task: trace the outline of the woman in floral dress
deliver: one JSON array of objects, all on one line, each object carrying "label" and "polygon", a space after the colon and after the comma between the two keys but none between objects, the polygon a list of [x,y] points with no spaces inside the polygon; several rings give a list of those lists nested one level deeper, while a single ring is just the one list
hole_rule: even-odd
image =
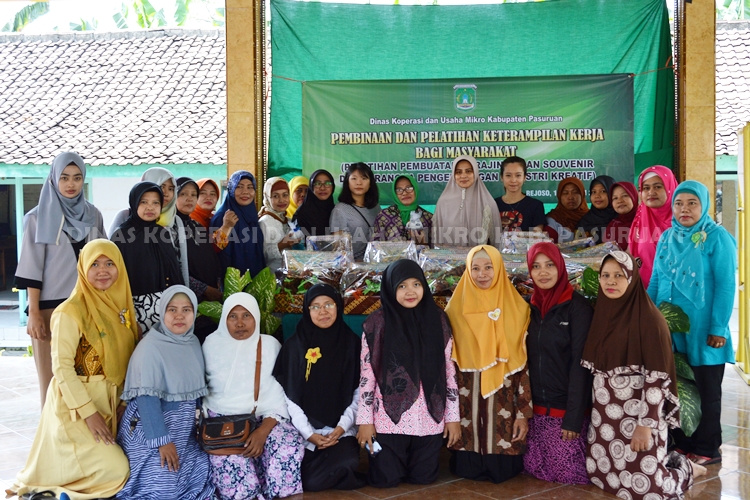
[{"label": "woman in floral dress", "polygon": [[639,271],[632,256],[616,250],[604,257],[600,273],[600,288],[594,315],[580,364],[593,372],[593,406],[588,435],[587,471],[592,483],[606,491],[626,500],[662,500],[678,498],[692,485],[693,477],[705,474],[706,468],[695,464],[677,452],[667,453],[668,428],[679,427],[679,406],[675,368],[669,329],[663,316],[650,300],[642,284]]},{"label": "woman in floral dress", "polygon": [[[302,492],[301,463],[304,455],[303,438],[290,421],[283,389],[272,374],[281,346],[272,336],[260,334],[260,314],[257,302],[253,296],[242,292],[231,295],[225,302],[217,331],[207,337],[203,347],[209,393],[202,402],[208,416],[255,414],[258,424],[245,444],[247,450],[240,455],[210,455],[211,474],[218,500],[270,499],[278,497],[282,498]],[[256,401],[254,396],[256,363],[261,363],[259,393]]]}]

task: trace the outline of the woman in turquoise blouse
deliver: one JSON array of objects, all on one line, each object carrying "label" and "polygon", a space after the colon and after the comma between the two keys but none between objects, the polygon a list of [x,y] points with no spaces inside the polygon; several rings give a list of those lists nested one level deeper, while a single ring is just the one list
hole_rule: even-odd
[{"label": "woman in turquoise blouse", "polygon": [[690,332],[671,334],[676,352],[685,354],[694,374],[701,400],[702,417],[698,427],[689,439],[679,428],[674,434],[678,450],[686,453],[694,462],[704,465],[720,462],[721,428],[721,385],[724,373],[725,363],[735,363],[729,325],[736,290],[735,277],[737,262],[737,247],[734,238],[722,227],[716,224],[709,216],[710,198],[708,189],[699,182],[689,180],[680,184],[674,192],[672,201],[673,211],[672,226],[663,233],[657,246],[652,278],[647,292],[656,305],[666,302],[679,306],[690,318]]}]

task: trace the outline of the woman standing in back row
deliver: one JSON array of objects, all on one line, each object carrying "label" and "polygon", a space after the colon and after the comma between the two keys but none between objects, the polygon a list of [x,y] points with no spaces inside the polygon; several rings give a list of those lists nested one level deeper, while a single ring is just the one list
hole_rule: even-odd
[{"label": "woman standing in back row", "polygon": [[39,382],[42,407],[46,398],[47,389],[52,376],[50,319],[55,308],[69,297],[76,283],[76,265],[80,251],[87,242],[105,236],[102,216],[98,209],[85,199],[83,191],[86,169],[83,159],[73,151],[59,154],[53,161],[48,177],[42,187],[39,204],[25,215],[23,221],[23,238],[18,266],[16,271],[15,286],[19,289],[26,289],[28,294],[28,313],[27,333],[30,335]]},{"label": "woman standing in back row", "polygon": [[695,376],[695,382],[700,395],[701,413],[700,424],[691,436],[687,437],[680,429],[674,429],[673,434],[677,447],[698,464],[710,465],[721,461],[720,446],[722,442],[721,413],[722,382],[726,363],[734,363],[735,358],[729,326],[736,291],[735,278],[737,252],[736,243],[728,231],[714,222],[709,216],[710,198],[708,189],[698,182],[689,180],[680,184],[674,192],[672,226],[663,233],[656,250],[654,270],[648,292],[655,304],[668,302],[682,308],[690,320],[690,331],[672,333],[672,341],[676,351],[686,356]]}]

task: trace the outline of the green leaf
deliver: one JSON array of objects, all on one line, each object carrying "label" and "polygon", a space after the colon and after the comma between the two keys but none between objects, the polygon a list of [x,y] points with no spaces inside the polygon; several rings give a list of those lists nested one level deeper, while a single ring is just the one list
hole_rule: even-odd
[{"label": "green leaf", "polygon": [[662,302],[658,307],[658,308],[666,319],[670,332],[675,333],[689,333],[690,329],[690,321],[687,315],[679,306],[666,302]]},{"label": "green leaf", "polygon": [[688,437],[692,435],[700,423],[701,415],[701,399],[696,385],[690,381],[678,376],[677,385],[680,404],[680,422],[682,430]]},{"label": "green leaf", "polygon": [[118,29],[127,29],[128,27],[127,19],[128,15],[128,8],[126,4],[122,2],[120,12],[114,14],[113,17],[114,20]]},{"label": "green leaf", "polygon": [[599,286],[599,276],[597,272],[590,267],[586,267],[582,275],[581,281],[581,285],[582,291],[585,297],[590,298],[596,298],[598,294]]},{"label": "green leaf", "polygon": [[73,31],[91,31],[96,29],[98,25],[98,21],[94,19],[88,21],[84,19],[80,19],[80,23],[69,23],[70,29]]},{"label": "green leaf", "polygon": [[217,301],[205,301],[200,303],[198,307],[198,311],[200,315],[209,317],[217,323],[219,322],[221,317],[222,311],[222,304]]},{"label": "green leaf", "polygon": [[255,276],[245,288],[244,291],[252,295],[257,300],[261,315],[260,323],[261,333],[268,334],[273,334],[281,323],[273,314],[275,303],[275,296],[277,292],[277,283],[274,275],[269,268],[264,268]]},{"label": "green leaf", "polygon": [[154,22],[154,18],[157,12],[149,1],[150,0],[135,0],[133,3],[133,8],[137,15],[138,23],[141,28],[151,28]]},{"label": "green leaf", "polygon": [[222,27],[220,26],[225,26],[225,8],[217,8],[214,12],[212,18],[212,22],[213,26]]},{"label": "green leaf", "polygon": [[189,9],[191,0],[176,0],[176,9],[174,17],[175,17],[175,21],[178,26],[183,26],[187,19],[189,14]]},{"label": "green leaf", "polygon": [[238,269],[229,266],[226,271],[224,283],[224,301],[231,295],[243,291],[250,282],[251,278],[249,271],[242,275]]},{"label": "green leaf", "polygon": [[363,291],[363,294],[366,295],[369,293],[375,295],[379,294],[381,289],[381,284],[368,279],[365,281],[366,285]]},{"label": "green leaf", "polygon": [[265,315],[261,314],[261,333],[272,335],[278,329],[281,324],[281,320],[272,314],[267,314]]},{"label": "green leaf", "polygon": [[20,32],[29,24],[43,15],[49,12],[49,2],[36,2],[32,4],[22,8],[15,15],[13,21],[7,23],[2,29],[3,32]]},{"label": "green leaf", "polygon": [[677,377],[678,376],[690,381],[695,381],[695,376],[693,370],[689,364],[685,355],[680,353],[674,353],[674,358]]},{"label": "green leaf", "polygon": [[167,24],[166,17],[164,11],[164,9],[160,9],[156,14],[156,19],[158,28],[159,27],[166,26]]}]

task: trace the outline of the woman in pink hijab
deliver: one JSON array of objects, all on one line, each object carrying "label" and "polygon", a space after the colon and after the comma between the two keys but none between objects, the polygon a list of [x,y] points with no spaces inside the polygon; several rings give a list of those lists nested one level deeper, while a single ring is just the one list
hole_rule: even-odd
[{"label": "woman in pink hijab", "polygon": [[656,165],[645,169],[640,175],[638,181],[638,188],[641,201],[632,224],[628,239],[628,248],[632,255],[641,261],[640,274],[645,288],[647,288],[651,277],[657,244],[660,236],[667,228],[671,227],[672,213],[671,206],[673,193],[678,184],[671,170],[664,166]]}]

